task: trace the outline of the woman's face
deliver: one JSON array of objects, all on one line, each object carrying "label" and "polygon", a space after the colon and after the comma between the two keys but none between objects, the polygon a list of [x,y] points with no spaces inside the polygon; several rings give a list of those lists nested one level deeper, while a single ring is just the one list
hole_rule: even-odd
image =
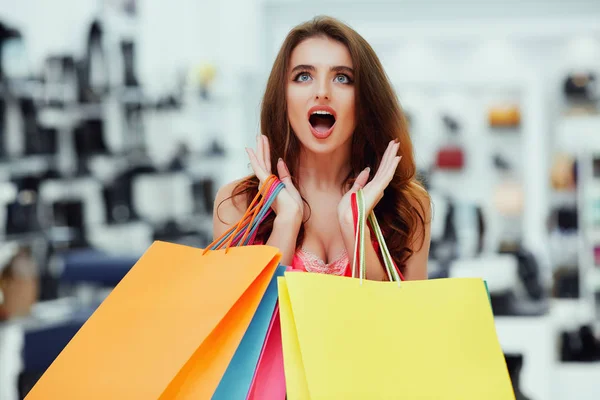
[{"label": "woman's face", "polygon": [[315,37],[302,41],[292,52],[288,69],[287,91],[286,95],[289,121],[294,132],[306,149],[315,153],[331,153],[349,141],[355,129],[355,97],[353,63],[347,47],[341,43],[326,37]]}]

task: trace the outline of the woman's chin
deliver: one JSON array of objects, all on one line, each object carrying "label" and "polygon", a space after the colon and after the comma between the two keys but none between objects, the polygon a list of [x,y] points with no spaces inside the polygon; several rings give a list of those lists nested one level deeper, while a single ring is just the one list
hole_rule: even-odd
[{"label": "woman's chin", "polygon": [[344,142],[339,140],[335,135],[329,135],[326,139],[321,139],[311,135],[305,139],[301,138],[300,140],[304,149],[311,153],[322,155],[332,154],[342,147]]}]

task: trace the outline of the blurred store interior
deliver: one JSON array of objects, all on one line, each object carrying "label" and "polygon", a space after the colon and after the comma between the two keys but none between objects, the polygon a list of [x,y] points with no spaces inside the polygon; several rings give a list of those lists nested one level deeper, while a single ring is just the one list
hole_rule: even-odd
[{"label": "blurred store interior", "polygon": [[596,400],[600,398],[600,59],[600,0],[505,0],[405,1],[183,0],[1,0],[0,5],[0,343],[0,400],[21,400],[98,305],[155,239],[203,247],[212,241],[211,216],[216,190],[223,184],[250,172],[244,146],[251,146],[258,131],[260,100],[272,62],[286,33],[296,24],[323,13],[346,21],[369,41],[381,58],[409,120],[419,171],[432,197],[434,207],[429,277],[483,276],[488,283],[499,337],[518,399],[545,400]]}]

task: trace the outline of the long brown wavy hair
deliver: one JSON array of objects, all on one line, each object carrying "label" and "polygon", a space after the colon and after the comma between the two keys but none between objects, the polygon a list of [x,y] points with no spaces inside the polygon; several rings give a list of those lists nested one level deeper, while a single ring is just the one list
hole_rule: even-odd
[{"label": "long brown wavy hair", "polygon": [[[368,42],[350,27],[331,17],[317,17],[312,20],[298,25],[289,32],[276,58],[266,86],[261,111],[261,132],[268,138],[271,149],[271,164],[275,166],[280,156],[286,162],[294,183],[298,187],[295,172],[297,171],[301,144],[289,124],[286,100],[286,84],[290,57],[296,46],[308,38],[323,36],[337,41],[347,46],[353,62],[355,93],[356,127],[352,137],[351,170],[343,187],[349,188],[356,176],[368,165],[374,172],[381,160],[389,142],[395,138],[399,139],[401,160],[394,177],[377,206],[375,211],[393,259],[401,267],[413,253],[419,227],[424,228],[426,215],[425,208],[429,206],[428,194],[417,179],[412,145],[405,117],[392,86],[376,54]],[[232,197],[244,195],[247,207],[257,193],[259,182],[256,176],[249,176],[240,182],[233,191]],[[274,217],[272,213],[258,229],[257,240],[266,242],[272,230]],[[296,246],[300,246],[304,238],[304,226],[298,234]],[[421,235],[421,246],[425,235]]]}]

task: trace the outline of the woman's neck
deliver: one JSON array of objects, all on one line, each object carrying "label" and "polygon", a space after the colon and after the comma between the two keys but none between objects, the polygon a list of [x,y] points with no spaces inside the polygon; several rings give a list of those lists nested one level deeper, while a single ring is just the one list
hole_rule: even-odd
[{"label": "woman's neck", "polygon": [[299,166],[297,174],[301,187],[307,188],[308,187],[313,190],[324,191],[329,191],[335,189],[339,189],[346,179],[351,170],[349,159],[349,150],[341,150],[328,154],[319,154],[311,152],[305,150],[301,152],[299,160]]}]

